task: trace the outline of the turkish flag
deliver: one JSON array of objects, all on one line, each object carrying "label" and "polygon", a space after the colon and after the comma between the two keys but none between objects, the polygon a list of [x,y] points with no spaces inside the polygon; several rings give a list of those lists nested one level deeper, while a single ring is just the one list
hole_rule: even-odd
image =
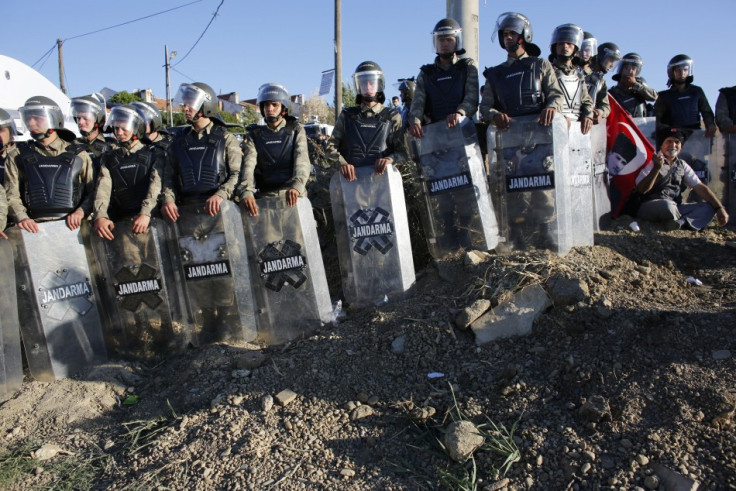
[{"label": "turkish flag", "polygon": [[610,94],[608,99],[611,107],[611,114],[606,118],[607,141],[607,162],[611,185],[611,216],[615,218],[619,215],[635,187],[635,180],[639,173],[651,160],[655,152],[654,147],[633,121],[631,117]]}]

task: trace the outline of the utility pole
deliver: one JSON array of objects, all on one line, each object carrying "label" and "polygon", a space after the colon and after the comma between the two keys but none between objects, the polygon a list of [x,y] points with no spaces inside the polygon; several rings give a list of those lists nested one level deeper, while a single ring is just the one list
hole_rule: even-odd
[{"label": "utility pole", "polygon": [[63,93],[67,95],[67,91],[64,80],[65,78],[64,72],[63,57],[63,53],[62,46],[63,42],[61,38],[58,38],[57,41],[58,59],[58,63],[60,84],[60,88]]},{"label": "utility pole", "polygon": [[335,121],[336,121],[342,109],[342,71],[341,48],[341,0],[335,0],[335,53]]},{"label": "utility pole", "polygon": [[177,52],[173,50],[169,56],[168,45],[165,45],[165,64],[166,90],[166,109],[168,113],[169,127],[173,127],[173,105],[171,100],[170,81],[170,63],[171,59],[175,57]]}]

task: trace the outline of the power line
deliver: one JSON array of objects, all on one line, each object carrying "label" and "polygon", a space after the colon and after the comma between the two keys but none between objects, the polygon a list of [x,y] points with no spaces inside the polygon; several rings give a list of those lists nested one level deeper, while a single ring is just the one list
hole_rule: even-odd
[{"label": "power line", "polygon": [[170,68],[171,70],[176,72],[193,82],[195,81],[195,80],[182,72],[174,68],[172,67],[174,66],[170,66]]},{"label": "power line", "polygon": [[118,27],[133,23],[138,21],[143,20],[166,13],[175,10],[197,3],[201,2],[203,0],[194,0],[194,1],[175,7],[152,14],[132,20],[111,26],[103,28],[90,32],[78,35],[69,38],[63,39],[66,41],[75,39]]},{"label": "power line", "polygon": [[216,10],[213,14],[212,17],[207,25],[204,30],[194,44],[189,50],[176,64],[171,66],[176,66],[186,59],[202,38],[216,17],[218,13],[220,8],[223,4],[225,0],[221,0]]},{"label": "power line", "polygon": [[50,55],[51,52],[57,47],[57,43],[55,42],[48,51],[43,54],[38,60],[31,65],[31,67],[35,67],[39,62]]}]

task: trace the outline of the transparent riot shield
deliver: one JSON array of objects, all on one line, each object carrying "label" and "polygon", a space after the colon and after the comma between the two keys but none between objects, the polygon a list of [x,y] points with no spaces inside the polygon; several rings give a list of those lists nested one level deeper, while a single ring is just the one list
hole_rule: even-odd
[{"label": "transparent riot shield", "polygon": [[0,397],[8,394],[20,388],[23,378],[19,324],[17,305],[14,262],[13,257],[13,248],[10,242],[0,238],[0,287],[3,293],[0,297],[0,334]]},{"label": "transparent riot shield", "polygon": [[592,155],[591,140],[589,134],[583,135],[579,122],[572,122],[568,130],[569,153],[568,166],[564,175],[568,176],[567,188],[563,195],[566,201],[563,208],[558,203],[558,213],[564,213],[571,216],[562,218],[569,223],[570,243],[571,247],[586,246],[592,246],[594,242],[594,236],[595,222],[592,185],[593,181]]},{"label": "transparent riot shield", "polygon": [[736,135],[732,134],[727,134],[724,139],[725,151],[725,162],[723,166],[722,180],[724,187],[723,195],[725,199],[724,204],[730,217],[730,224],[736,223]]},{"label": "transparent riot shield", "polygon": [[100,297],[108,349],[119,355],[141,359],[154,358],[183,351],[187,347],[190,336],[190,327],[186,320],[185,308],[174,284],[173,264],[166,249],[166,221],[153,217],[145,234],[135,234],[132,230],[132,221],[127,220],[115,222],[113,241],[104,239],[89,233],[91,264]]},{"label": "transparent riot shield", "polygon": [[242,219],[237,205],[230,201],[222,201],[219,215],[211,217],[204,211],[203,204],[192,204],[179,207],[180,216],[170,229],[169,250],[173,260],[178,261],[177,282],[183,287],[183,295],[189,318],[194,327],[189,340],[197,346],[213,342],[227,340],[252,341],[257,333],[252,285]]},{"label": "transparent riot shield", "polygon": [[401,174],[390,164],[383,175],[376,175],[372,166],[355,168],[356,180],[349,183],[338,171],[333,176],[330,183],[330,191],[344,297],[351,306],[358,306],[376,303],[387,297],[391,299],[406,292],[415,282],[415,274]]},{"label": "transparent riot shield", "polygon": [[[724,192],[724,187],[722,182],[719,178],[725,159],[723,152],[719,151],[714,138],[705,136],[705,130],[694,130],[687,138],[678,157],[689,164],[704,185],[705,183],[718,196],[722,196]],[[700,201],[702,199],[692,192],[688,194],[687,201],[692,202]]]},{"label": "transparent riot shield", "polygon": [[330,320],[331,304],[316,226],[310,201],[306,198],[298,198],[296,206],[289,208],[284,197],[277,196],[258,199],[259,214],[255,218],[242,213],[246,228],[250,263],[257,306],[258,328],[258,338],[268,344],[280,344],[302,336]]},{"label": "transparent riot shield", "polygon": [[643,135],[647,138],[655,149],[657,148],[656,137],[656,117],[641,117],[639,118],[632,118],[634,122],[641,131]]},{"label": "transparent riot shield", "polygon": [[9,234],[15,247],[15,263],[19,318],[23,320],[20,328],[30,372],[38,381],[51,381],[69,376],[86,366],[104,362],[108,357],[97,303],[98,296],[92,281],[81,230],[69,230],[64,220],[50,222],[39,223],[39,233],[29,233],[13,227]]},{"label": "transparent riot shield", "polygon": [[488,136],[491,192],[498,211],[498,219],[501,238],[500,250],[505,251],[539,249],[547,249],[565,255],[574,245],[571,229],[577,210],[568,209],[571,202],[568,195],[574,173],[570,165],[570,152],[567,123],[563,116],[557,115],[550,126],[546,127],[539,124],[537,115],[516,117],[508,130],[499,130],[494,126],[489,127]]},{"label": "transparent riot shield", "polygon": [[462,248],[468,249],[487,250],[495,249],[498,243],[498,227],[491,197],[489,192],[483,160],[478,143],[476,127],[470,119],[466,118],[454,128],[448,128],[444,121],[423,126],[424,137],[420,139],[410,138],[412,150],[419,162],[419,174],[423,188],[424,210],[422,217],[430,253],[434,258],[439,259]]},{"label": "transparent riot shield", "polygon": [[607,141],[606,120],[604,119],[600,123],[593,126],[590,132],[590,137],[593,166],[593,182],[592,186],[593,204],[593,221],[594,231],[599,231],[610,223],[611,219],[611,202],[609,192],[609,177],[607,165],[607,158],[606,145]]}]

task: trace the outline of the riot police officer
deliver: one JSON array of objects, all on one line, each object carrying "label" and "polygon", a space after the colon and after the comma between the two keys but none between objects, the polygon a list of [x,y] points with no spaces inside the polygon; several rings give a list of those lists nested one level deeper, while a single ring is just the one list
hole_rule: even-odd
[{"label": "riot police officer", "polygon": [[19,135],[12,117],[4,109],[0,108],[0,185],[3,182],[5,173],[5,163],[11,153],[15,151],[14,137]]},{"label": "riot police officer", "polygon": [[736,86],[720,88],[716,104],[715,118],[718,126],[722,134],[736,134]]},{"label": "riot police officer", "polygon": [[408,128],[410,124],[410,116],[411,106],[414,95],[416,83],[414,77],[402,79],[397,80],[400,82],[399,89],[402,105],[400,112],[401,114],[404,129]]},{"label": "riot police officer", "polygon": [[586,76],[592,73],[595,65],[596,55],[598,45],[598,41],[593,34],[587,31],[584,31],[583,38],[580,49],[577,52],[575,56],[577,65],[581,68]]},{"label": "riot police officer", "polygon": [[508,129],[513,117],[531,114],[540,114],[540,123],[546,126],[550,125],[556,111],[560,110],[564,99],[552,66],[548,61],[537,57],[541,52],[538,46],[532,43],[532,28],[528,19],[520,13],[507,12],[498,17],[495,29],[500,45],[508,54],[507,60],[501,64],[485,70],[483,74],[486,78],[480,107],[481,117],[485,120],[491,122],[500,129]]},{"label": "riot police officer", "polygon": [[239,179],[242,157],[242,152],[236,138],[226,130],[220,119],[215,117],[218,109],[217,97],[210,86],[200,82],[189,84],[185,83],[180,86],[176,99],[182,101],[187,121],[191,126],[185,129],[175,137],[169,148],[168,157],[168,164],[164,173],[162,214],[172,221],[176,221],[179,216],[177,203],[192,203],[204,201],[205,209],[210,216],[219,214],[221,201],[231,198]]},{"label": "riot police officer", "polygon": [[592,99],[588,94],[582,69],[574,64],[573,61],[583,42],[583,31],[579,26],[572,24],[564,24],[555,28],[552,35],[550,47],[551,54],[549,58],[553,63],[558,81],[564,97],[562,102],[561,113],[571,121],[580,121],[582,134],[588,134],[593,122],[592,118],[593,114]]},{"label": "riot police officer", "polygon": [[606,74],[615,68],[621,59],[621,54],[618,46],[613,43],[607,42],[598,46],[596,55],[591,66],[591,71],[587,74],[585,79],[589,95],[594,102],[593,123],[597,124],[609,115],[611,110],[608,98],[608,90],[605,78]]},{"label": "riot police officer", "polygon": [[91,158],[82,147],[73,143],[75,134],[64,128],[64,119],[60,107],[52,100],[43,96],[35,96],[28,99],[19,110],[24,124],[31,134],[32,140],[18,144],[17,150],[7,162],[5,184],[10,216],[21,229],[34,233],[39,231],[37,222],[65,218],[67,226],[73,230],[79,227],[83,218],[91,212],[95,174]]},{"label": "riot police officer", "polygon": [[384,74],[379,65],[371,61],[364,61],[356,68],[353,78],[358,106],[346,107],[339,115],[326,149],[326,159],[333,166],[337,166],[343,177],[349,181],[355,180],[355,167],[373,166],[377,175],[384,174],[387,165],[403,159],[404,153],[401,117],[397,110],[382,106],[385,100],[384,89],[385,82]]},{"label": "riot police officer", "polygon": [[267,125],[250,125],[242,145],[244,155],[241,185],[236,193],[251,216],[256,216],[258,212],[255,197],[278,195],[278,191],[285,190],[287,204],[295,207],[298,196],[306,196],[306,184],[311,172],[306,136],[302,126],[294,117],[289,115],[290,97],[287,90],[281,84],[267,83],[258,88],[257,103]]},{"label": "riot police officer", "polygon": [[447,17],[437,23],[432,33],[433,48],[437,55],[433,64],[428,64],[421,67],[416,82],[410,115],[409,133],[416,138],[423,137],[422,123],[432,123],[444,120],[449,127],[454,127],[463,116],[472,118],[478,110],[478,71],[471,58],[459,58],[464,52],[462,40],[462,29],[457,21]]},{"label": "riot police officer", "polygon": [[680,54],[672,58],[667,66],[668,82],[668,89],[660,92],[654,107],[654,111],[658,130],[665,130],[670,128],[687,129],[700,129],[701,115],[706,129],[705,136],[710,137],[714,136],[716,131],[715,118],[713,111],[702,88],[693,84],[693,59],[686,55]]},{"label": "riot police officer", "polygon": [[72,106],[72,114],[82,136],[74,141],[76,143],[81,144],[93,160],[96,171],[99,167],[99,159],[102,154],[112,148],[115,141],[105,138],[102,132],[105,126],[106,114],[105,99],[100,93],[94,93],[89,95],[73,98],[71,102]]},{"label": "riot police officer", "polygon": [[101,167],[97,183],[93,209],[95,214],[94,229],[97,235],[108,240],[113,240],[114,220],[133,218],[132,231],[138,235],[146,232],[161,189],[160,164],[157,160],[155,151],[141,142],[144,135],[144,120],[131,104],[113,107],[106,123],[114,134],[118,144],[116,148],[101,155]]},{"label": "riot police officer", "polygon": [[648,115],[647,102],[654,102],[657,98],[657,91],[649,87],[641,74],[643,66],[643,60],[639,54],[631,52],[625,55],[619,63],[617,73],[613,75],[612,79],[618,83],[608,91],[624,109],[633,117],[645,117]]}]

